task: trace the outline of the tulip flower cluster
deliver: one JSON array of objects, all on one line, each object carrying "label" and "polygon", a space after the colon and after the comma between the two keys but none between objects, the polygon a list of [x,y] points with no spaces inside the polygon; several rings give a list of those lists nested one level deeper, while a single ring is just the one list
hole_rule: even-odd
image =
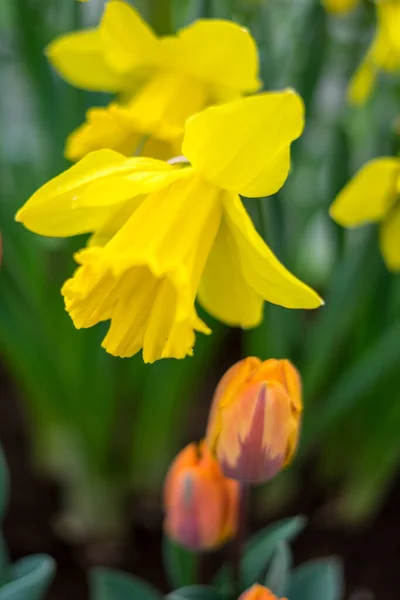
[{"label": "tulip flower cluster", "polygon": [[[271,359],[263,362],[257,358],[249,357],[232,366],[222,378],[216,389],[210,413],[205,441],[198,445],[191,444],[178,455],[170,468],[165,485],[165,529],[168,535],[186,547],[202,550],[215,548],[235,535],[238,528],[238,507],[240,486],[267,482],[289,464],[295,453],[299,434],[302,409],[301,380],[298,372],[288,360]],[[267,598],[255,590],[253,598]]]}]

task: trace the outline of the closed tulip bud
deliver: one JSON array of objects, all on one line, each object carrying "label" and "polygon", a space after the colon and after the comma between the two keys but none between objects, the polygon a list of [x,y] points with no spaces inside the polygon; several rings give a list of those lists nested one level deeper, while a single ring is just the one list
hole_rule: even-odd
[{"label": "closed tulip bud", "polygon": [[[279,600],[270,590],[258,584],[254,584],[250,589],[246,591],[240,596],[238,600]],[[287,599],[281,598],[280,600],[285,600]]]},{"label": "closed tulip bud", "polygon": [[225,476],[246,483],[262,483],[272,478],[291,461],[297,445],[302,408],[300,375],[289,361],[271,359],[264,362],[257,358],[251,357],[239,362],[230,368],[222,378],[215,392],[207,429],[206,440],[212,453],[218,460]]},{"label": "closed tulip bud", "polygon": [[216,548],[235,535],[237,527],[238,491],[239,487],[237,482],[225,478],[218,463],[213,457],[205,443],[198,444],[192,443],[180,452],[171,466],[165,482],[165,509],[166,515],[164,525],[167,534],[182,545],[194,550],[206,550]]}]

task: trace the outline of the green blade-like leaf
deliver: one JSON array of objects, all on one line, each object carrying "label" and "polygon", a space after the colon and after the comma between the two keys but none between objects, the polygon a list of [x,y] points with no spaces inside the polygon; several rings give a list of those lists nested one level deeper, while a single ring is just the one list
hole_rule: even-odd
[{"label": "green blade-like leaf", "polygon": [[168,600],[219,600],[220,596],[217,590],[210,586],[203,586],[197,585],[195,586],[190,586],[179,589],[169,594],[165,598]]},{"label": "green blade-like leaf", "polygon": [[279,521],[269,526],[251,538],[248,543],[245,550],[242,567],[244,588],[249,587],[258,580],[263,577],[265,569],[278,545],[283,541],[290,541],[303,529],[306,523],[306,519],[301,516],[297,516]]},{"label": "green blade-like leaf", "polygon": [[335,423],[352,407],[375,385],[387,374],[398,367],[400,356],[400,320],[392,324],[389,328],[367,352],[339,378],[320,410],[315,410],[312,421],[305,421],[302,438],[302,444],[301,448],[303,453],[330,426]]},{"label": "green blade-like leaf", "polygon": [[90,596],[92,600],[160,600],[162,597],[161,593],[149,584],[131,575],[116,571],[103,568],[97,568],[92,570],[89,576]]},{"label": "green blade-like leaf", "polygon": [[292,562],[292,556],[290,548],[286,541],[282,541],[278,545],[272,557],[265,581],[265,586],[270,589],[273,593],[279,597],[283,596],[286,591],[288,583],[290,570]]},{"label": "green blade-like leaf", "polygon": [[309,562],[296,569],[292,575],[287,594],[290,600],[341,600],[343,592],[342,573],[340,562],[334,558],[329,558]]},{"label": "green blade-like leaf", "polygon": [[196,582],[196,577],[197,555],[193,552],[186,549],[176,543],[167,536],[164,536],[163,543],[163,558],[164,566],[169,583],[172,589],[182,588],[186,586],[190,586]]},{"label": "green blade-like leaf", "polygon": [[[306,523],[306,519],[300,515],[275,522],[256,534],[247,542],[244,553],[241,570],[243,577],[242,585],[245,590],[257,581],[261,583],[265,575],[265,572],[276,548],[283,541],[290,541],[303,529]],[[216,586],[226,589],[229,588],[232,577],[231,567],[225,564],[218,572],[214,581]]]},{"label": "green blade-like leaf", "polygon": [[0,533],[0,587],[1,587],[10,581],[10,573],[9,556],[6,542],[3,535]]},{"label": "green blade-like leaf", "polygon": [[0,600],[41,600],[45,595],[53,579],[55,572],[55,562],[51,557],[43,554],[26,557],[16,562],[11,568],[10,577],[10,581],[0,588]]}]

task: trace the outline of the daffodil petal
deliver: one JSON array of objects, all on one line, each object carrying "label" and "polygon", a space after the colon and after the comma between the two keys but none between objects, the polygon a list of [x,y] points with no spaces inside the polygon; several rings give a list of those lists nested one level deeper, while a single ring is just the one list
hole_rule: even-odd
[{"label": "daffodil petal", "polygon": [[380,243],[383,256],[388,269],[395,272],[400,272],[400,204],[395,206],[382,223],[380,229]]},{"label": "daffodil petal", "polygon": [[126,108],[126,114],[134,128],[146,135],[150,134],[162,140],[174,140],[183,135],[185,123],[188,118],[202,110],[209,103],[208,90],[204,83],[183,73],[172,73],[168,71],[161,71],[156,74],[140,89]]},{"label": "daffodil petal", "polygon": [[47,46],[46,54],[52,65],[65,80],[76,87],[93,91],[120,92],[125,86],[125,79],[110,69],[105,60],[102,50],[100,34],[98,30],[85,30],[71,33],[58,37]]},{"label": "daffodil petal", "polygon": [[237,246],[240,258],[241,271],[249,286],[267,301],[289,308],[305,308],[309,309],[321,306],[323,302],[316,292],[298,279],[283,266],[264,242],[257,232],[239,197],[233,194],[227,194],[224,203],[224,217]]},{"label": "daffodil petal", "polygon": [[270,195],[278,191],[286,180],[290,166],[290,143],[301,135],[304,124],[304,107],[301,99],[292,89],[281,92],[270,92],[232,102],[222,106],[212,107],[193,117],[187,122],[183,144],[183,154],[188,157],[194,168],[202,174],[204,178],[222,188],[250,197],[256,197]]},{"label": "daffodil petal", "polygon": [[82,158],[90,152],[106,148],[117,151],[126,156],[132,156],[139,145],[142,136],[128,127],[129,123],[125,116],[125,109],[113,104],[105,108],[92,108],[87,111],[85,122],[67,137],[65,153],[66,158],[72,161],[76,161]]},{"label": "daffodil petal", "polygon": [[400,159],[391,157],[383,157],[372,160],[364,165],[339,194],[330,208],[330,215],[339,224],[346,227],[353,227],[369,222],[381,221],[396,200],[396,187],[400,174]]},{"label": "daffodil petal", "polygon": [[100,26],[100,32],[105,59],[110,67],[117,73],[128,73],[139,67],[148,67],[155,64],[159,55],[159,42],[158,38],[133,7],[123,0],[110,0],[106,6]]},{"label": "daffodil petal", "polygon": [[207,312],[217,319],[230,326],[244,328],[257,326],[262,319],[263,298],[249,286],[242,273],[239,251],[235,241],[226,223],[222,221],[215,241],[203,272],[198,292],[198,299]]},{"label": "daffodil petal", "polygon": [[117,205],[135,196],[155,190],[182,176],[183,171],[159,160],[138,157],[129,159],[111,150],[102,150],[89,154],[78,163],[46,184],[35,193],[19,211],[16,216],[16,220],[21,222],[30,230],[43,235],[57,237],[64,237],[94,231],[103,225],[115,209]]},{"label": "daffodil petal", "polygon": [[349,101],[352,105],[357,106],[364,104],[369,98],[372,92],[375,82],[377,74],[377,69],[368,55],[363,61],[351,79],[349,84],[347,93]]},{"label": "daffodil petal", "polygon": [[384,0],[376,3],[376,10],[378,23],[376,33],[363,61],[350,82],[348,93],[349,100],[352,104],[357,105],[363,104],[370,96],[379,70],[383,70],[389,72],[394,72],[400,70],[400,45],[398,31],[398,27],[400,23],[400,7],[397,0]]},{"label": "daffodil petal", "polygon": [[386,32],[389,38],[389,41],[393,48],[400,52],[400,41],[399,37],[400,25],[400,3],[396,0],[386,0],[385,7],[382,7],[385,12],[384,17]]},{"label": "daffodil petal", "polygon": [[400,69],[400,43],[399,38],[400,12],[400,6],[397,0],[385,0],[377,3],[376,7],[378,22],[377,33],[371,51],[375,61],[381,68],[387,71],[395,71]]},{"label": "daffodil petal", "polygon": [[202,81],[242,92],[254,92],[260,88],[261,83],[258,77],[259,64],[257,48],[254,40],[247,29],[229,21],[213,19],[211,20],[199,20],[179,31],[176,38],[169,37],[161,40],[164,61],[197,78]]}]

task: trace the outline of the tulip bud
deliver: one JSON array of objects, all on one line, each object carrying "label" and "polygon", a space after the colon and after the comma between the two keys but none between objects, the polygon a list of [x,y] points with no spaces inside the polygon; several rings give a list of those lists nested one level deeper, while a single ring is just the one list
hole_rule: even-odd
[{"label": "tulip bud", "polygon": [[289,361],[271,359],[264,362],[257,358],[249,357],[232,366],[221,379],[214,396],[207,429],[206,440],[212,453],[218,460],[225,476],[246,483],[262,483],[272,478],[291,461],[297,445],[302,408],[300,375]]},{"label": "tulip bud", "polygon": [[166,517],[164,527],[168,535],[182,545],[195,550],[203,550],[216,548],[235,535],[237,529],[238,491],[239,487],[238,483],[224,477],[218,463],[213,457],[205,443],[198,444],[192,443],[180,452],[172,464],[168,473],[165,484],[164,496]]},{"label": "tulip bud", "polygon": [[[238,600],[279,600],[271,591],[263,586],[258,584],[254,584],[250,589],[246,591],[240,596]],[[287,600],[282,598],[280,600]]]}]

